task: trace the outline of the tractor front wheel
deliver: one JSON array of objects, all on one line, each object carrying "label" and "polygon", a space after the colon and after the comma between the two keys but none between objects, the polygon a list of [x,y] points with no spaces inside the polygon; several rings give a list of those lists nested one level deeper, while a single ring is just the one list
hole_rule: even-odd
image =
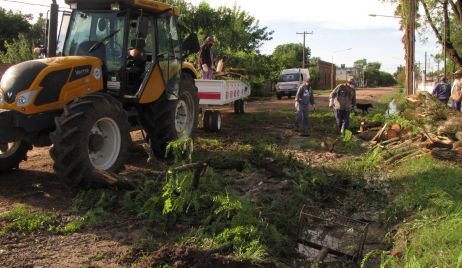
[{"label": "tractor front wheel", "polygon": [[50,154],[54,161],[54,168],[57,173],[68,179],[70,184],[74,185],[78,185],[85,181],[90,182],[95,171],[105,171],[118,172],[123,166],[130,143],[129,126],[127,115],[120,102],[106,94],[99,93],[85,96],[65,107],[64,113],[55,119],[56,125],[56,130],[49,135],[53,144]]}]

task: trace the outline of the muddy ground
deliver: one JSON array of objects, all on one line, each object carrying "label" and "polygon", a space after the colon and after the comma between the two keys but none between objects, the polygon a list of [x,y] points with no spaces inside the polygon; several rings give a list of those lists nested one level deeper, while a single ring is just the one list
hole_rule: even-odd
[{"label": "muddy ground", "polygon": [[[15,233],[0,235],[0,267],[129,267],[138,256],[132,245],[143,236],[142,226],[134,220],[122,226],[104,226],[88,229],[65,235],[54,235],[40,234],[30,235]],[[54,212],[65,217],[69,214],[68,210],[78,190],[66,186],[59,177],[53,173],[52,161],[48,153],[48,148],[34,148],[28,155],[28,161],[21,163],[20,170],[6,174],[0,174],[0,213],[12,210],[18,204],[26,204],[34,210],[46,212]],[[341,158],[343,154],[303,149],[297,147],[298,142],[307,137],[301,137],[290,128],[292,121],[285,125],[275,126],[271,124],[265,129],[251,129],[245,130],[262,135],[279,135],[281,139],[290,139],[289,144],[295,144],[288,149],[298,158],[313,166],[323,165]],[[270,100],[260,100],[247,103],[246,111],[250,113],[257,111],[272,111],[293,107],[294,100],[285,98],[278,100],[274,98]],[[239,135],[229,123],[237,115],[233,114],[231,107],[220,108],[223,112],[223,130],[218,134],[211,134],[200,129],[197,133],[198,137],[215,137],[220,140],[227,140]],[[393,88],[375,88],[373,89],[360,89],[357,93],[359,103],[372,103],[393,92]],[[146,163],[146,156],[141,150],[135,150],[131,153],[130,161],[126,166],[126,173],[153,167]],[[315,94],[317,109],[327,110],[328,94]],[[247,186],[243,180],[243,187],[253,188],[251,179]],[[135,133],[134,137],[138,140],[139,134]],[[313,135],[322,136],[321,132]]]}]

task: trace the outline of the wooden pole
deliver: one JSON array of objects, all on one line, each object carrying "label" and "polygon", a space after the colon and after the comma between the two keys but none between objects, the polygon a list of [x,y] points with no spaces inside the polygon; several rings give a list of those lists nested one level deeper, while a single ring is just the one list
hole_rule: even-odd
[{"label": "wooden pole", "polygon": [[406,45],[406,89],[407,95],[414,95],[414,61],[415,55],[414,57],[415,49],[415,0],[408,0],[408,10],[409,10],[408,14],[406,30],[406,39],[405,37]]},{"label": "wooden pole", "polygon": [[297,34],[303,34],[303,49],[302,53],[303,57],[302,62],[302,67],[304,70],[305,66],[305,62],[306,58],[305,51],[305,41],[306,35],[311,34],[313,34],[313,30],[312,32],[303,31],[305,32],[299,33],[297,31]]}]

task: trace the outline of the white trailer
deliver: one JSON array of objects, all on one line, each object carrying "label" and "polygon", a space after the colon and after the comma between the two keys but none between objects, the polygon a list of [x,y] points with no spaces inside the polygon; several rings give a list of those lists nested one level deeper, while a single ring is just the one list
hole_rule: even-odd
[{"label": "white trailer", "polygon": [[197,79],[195,83],[198,89],[199,104],[202,106],[203,123],[204,129],[211,131],[218,132],[221,128],[221,111],[208,109],[208,106],[220,106],[234,103],[234,112],[238,114],[245,112],[245,103],[244,99],[250,96],[251,90],[250,86],[248,83],[238,80],[201,80]]}]

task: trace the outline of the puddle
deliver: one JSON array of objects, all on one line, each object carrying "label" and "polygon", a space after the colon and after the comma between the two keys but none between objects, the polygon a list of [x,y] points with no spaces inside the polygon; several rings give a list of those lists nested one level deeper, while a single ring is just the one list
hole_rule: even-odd
[{"label": "puddle", "polygon": [[386,111],[387,116],[397,115],[399,112],[396,101],[396,99],[394,99],[389,103],[388,107],[387,112]]}]

